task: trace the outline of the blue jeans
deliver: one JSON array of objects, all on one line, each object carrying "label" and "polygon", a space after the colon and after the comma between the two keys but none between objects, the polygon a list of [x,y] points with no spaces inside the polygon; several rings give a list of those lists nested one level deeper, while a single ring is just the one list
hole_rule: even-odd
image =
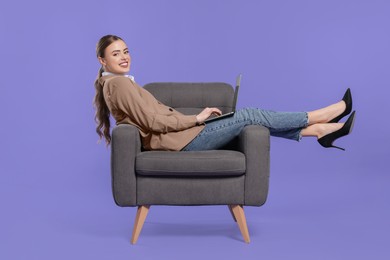
[{"label": "blue jeans", "polygon": [[308,116],[306,112],[278,112],[253,108],[246,108],[235,111],[234,116],[218,120],[208,123],[204,129],[185,147],[181,151],[188,151],[211,150],[221,148],[239,135],[243,128],[248,125],[261,125],[267,127],[270,131],[271,136],[281,137],[298,141],[301,139],[300,131],[308,125]]}]

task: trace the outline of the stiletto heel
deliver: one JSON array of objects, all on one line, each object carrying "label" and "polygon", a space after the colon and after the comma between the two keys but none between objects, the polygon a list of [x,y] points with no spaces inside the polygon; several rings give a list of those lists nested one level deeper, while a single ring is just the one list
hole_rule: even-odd
[{"label": "stiletto heel", "polygon": [[340,119],[349,114],[352,110],[352,97],[351,93],[350,88],[348,88],[344,95],[342,100],[345,102],[346,106],[346,108],[343,113],[329,121],[329,123],[336,123],[340,121]]},{"label": "stiletto heel", "polygon": [[339,138],[349,134],[352,130],[354,125],[355,114],[355,110],[352,113],[344,124],[342,128],[336,131],[326,135],[318,139],[319,144],[324,147],[327,148],[337,148],[345,151],[345,149],[340,147],[334,146],[333,143],[335,140]]}]

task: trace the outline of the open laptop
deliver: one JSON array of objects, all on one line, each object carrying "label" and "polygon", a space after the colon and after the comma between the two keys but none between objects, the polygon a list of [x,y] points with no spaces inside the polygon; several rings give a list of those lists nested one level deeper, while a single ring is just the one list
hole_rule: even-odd
[{"label": "open laptop", "polygon": [[210,117],[204,121],[206,122],[204,123],[208,123],[225,118],[233,116],[236,110],[236,106],[237,102],[238,94],[240,86],[242,74],[239,74],[236,79],[236,85],[235,90],[232,107],[232,111],[228,113],[223,114],[219,116]]}]

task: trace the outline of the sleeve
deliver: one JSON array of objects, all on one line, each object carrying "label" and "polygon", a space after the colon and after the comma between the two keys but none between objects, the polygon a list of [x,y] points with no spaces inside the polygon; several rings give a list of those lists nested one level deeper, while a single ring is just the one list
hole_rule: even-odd
[{"label": "sleeve", "polygon": [[118,77],[111,80],[108,84],[110,95],[110,99],[113,105],[124,113],[135,123],[144,130],[160,133],[164,133],[184,130],[195,126],[197,123],[196,115],[184,115],[165,106],[161,105],[157,107],[158,101],[150,93],[144,90],[142,94],[137,85],[133,85],[129,79],[124,77]]}]

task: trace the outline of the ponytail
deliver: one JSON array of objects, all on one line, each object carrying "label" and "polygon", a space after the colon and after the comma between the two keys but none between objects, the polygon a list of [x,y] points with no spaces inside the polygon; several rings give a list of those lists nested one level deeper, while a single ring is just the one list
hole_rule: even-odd
[{"label": "ponytail", "polygon": [[102,74],[104,71],[102,67],[99,70],[98,75],[96,79],[94,84],[96,93],[94,99],[94,106],[96,110],[95,119],[96,124],[97,122],[96,132],[99,136],[100,141],[104,136],[107,145],[109,145],[111,141],[110,128],[110,112],[108,107],[104,99],[103,90],[103,84],[102,86],[99,80],[102,76]]}]

